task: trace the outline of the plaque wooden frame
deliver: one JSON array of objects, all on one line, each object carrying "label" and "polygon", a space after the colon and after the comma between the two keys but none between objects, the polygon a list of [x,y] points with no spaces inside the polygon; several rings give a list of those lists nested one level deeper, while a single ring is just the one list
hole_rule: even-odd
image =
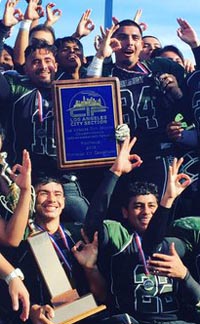
[{"label": "plaque wooden frame", "polygon": [[122,123],[122,115],[120,91],[120,86],[118,78],[114,77],[103,77],[99,78],[91,78],[76,80],[62,80],[54,81],[52,86],[54,102],[54,109],[56,133],[56,141],[58,161],[58,167],[62,169],[72,169],[96,167],[101,166],[112,165],[118,153],[120,148],[115,138],[115,130],[118,125]]},{"label": "plaque wooden frame", "polygon": [[28,241],[32,251],[42,275],[45,281],[51,298],[51,302],[54,308],[55,316],[51,321],[55,324],[71,324],[103,310],[107,307],[104,305],[98,306],[92,294],[88,294],[84,296],[80,297],[77,292],[76,289],[72,289],[70,282],[60,262],[47,232],[38,232],[38,233],[28,238]]}]

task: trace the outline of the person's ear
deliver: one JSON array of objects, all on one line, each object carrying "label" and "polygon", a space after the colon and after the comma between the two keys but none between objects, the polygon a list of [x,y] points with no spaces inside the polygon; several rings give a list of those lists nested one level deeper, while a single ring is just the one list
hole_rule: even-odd
[{"label": "person's ear", "polygon": [[124,219],[128,219],[128,211],[125,207],[122,207],[121,211],[122,209],[122,214]]}]

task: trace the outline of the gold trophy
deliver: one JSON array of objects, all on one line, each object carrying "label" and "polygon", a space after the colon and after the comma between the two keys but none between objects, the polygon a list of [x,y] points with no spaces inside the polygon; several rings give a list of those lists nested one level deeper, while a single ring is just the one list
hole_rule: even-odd
[{"label": "gold trophy", "polygon": [[6,210],[7,210],[11,213],[13,213],[16,207],[19,197],[20,189],[16,184],[10,177],[11,171],[11,169],[6,160],[7,156],[7,152],[0,152],[0,189],[1,193],[0,197],[0,201]]},{"label": "gold trophy", "polygon": [[[12,171],[9,165],[6,160],[7,156],[7,152],[0,152],[0,202],[4,207],[7,210],[11,213],[13,213],[14,212],[17,205],[19,199],[20,189],[17,185],[11,178],[10,176]],[[32,216],[34,210],[35,198],[35,194],[33,186],[32,189],[32,196],[30,208],[30,216]]]}]

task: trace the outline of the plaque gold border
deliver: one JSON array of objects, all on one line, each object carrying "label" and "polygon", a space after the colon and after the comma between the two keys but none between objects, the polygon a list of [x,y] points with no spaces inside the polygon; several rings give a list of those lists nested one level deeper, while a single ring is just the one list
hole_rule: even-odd
[{"label": "plaque gold border", "polygon": [[[88,87],[95,89],[98,87],[108,86],[109,87],[112,99],[112,107],[108,107],[113,109],[113,119],[112,123],[115,129],[119,124],[122,124],[122,110],[121,105],[120,86],[119,79],[115,77],[102,77],[100,78],[90,78],[75,80],[58,80],[53,82],[52,86],[54,105],[55,129],[56,136],[56,140],[58,163],[58,167],[61,169],[74,169],[83,168],[98,167],[112,165],[118,153],[120,148],[117,142],[114,137],[116,151],[116,155],[114,156],[87,159],[71,160],[68,157],[65,143],[67,142],[67,138],[65,134],[63,118],[63,110],[61,96],[61,91],[64,89],[73,89],[73,93],[77,87],[77,93],[80,89],[84,90]],[[113,128],[113,133],[115,131]]]}]

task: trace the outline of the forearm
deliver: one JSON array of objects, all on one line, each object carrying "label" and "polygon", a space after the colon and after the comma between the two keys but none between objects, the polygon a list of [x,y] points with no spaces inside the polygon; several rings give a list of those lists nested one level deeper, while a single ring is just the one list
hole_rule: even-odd
[{"label": "forearm", "polygon": [[199,70],[200,66],[200,45],[194,48],[192,48],[192,50],[194,57],[196,65],[196,70]]},{"label": "forearm", "polygon": [[27,189],[20,190],[20,194],[16,209],[15,209],[14,213],[9,221],[6,226],[5,240],[5,244],[7,244],[11,246],[18,246],[21,241],[23,238],[25,230],[27,225],[29,214],[31,198],[31,188]]},{"label": "forearm", "polygon": [[104,60],[103,59],[98,57],[99,56],[94,56],[91,63],[90,64],[87,69],[87,76],[90,77],[101,77],[102,75],[103,68],[103,64]]},{"label": "forearm", "polygon": [[84,268],[85,274],[89,284],[90,290],[94,295],[96,299],[100,302],[104,302],[106,301],[107,293],[107,289],[105,280],[99,271],[97,266],[92,267],[94,268]]},{"label": "forearm", "polygon": [[169,209],[162,206],[159,206],[152,218],[145,232],[144,233],[142,241],[143,248],[145,252],[146,255],[151,255],[156,245],[160,244],[166,235],[168,227],[170,216],[171,214]]},{"label": "forearm", "polygon": [[0,23],[0,53],[1,55],[4,45],[4,39],[6,35],[10,29],[10,28],[6,26],[1,22]]},{"label": "forearm", "polygon": [[184,291],[187,295],[188,297],[188,293],[190,295],[190,299],[193,304],[196,305],[200,300],[200,287],[199,283],[197,283],[191,275],[189,271],[188,271],[185,277],[181,282],[182,287],[183,285]]},{"label": "forearm", "polygon": [[15,64],[23,65],[25,61],[25,57],[24,52],[29,43],[29,33],[31,25],[31,20],[25,20],[21,22],[20,28],[15,42],[14,49],[14,60]]},{"label": "forearm", "polygon": [[94,233],[99,230],[103,223],[103,221],[106,217],[107,212],[112,194],[116,184],[119,178],[115,174],[110,171],[108,171],[103,181],[97,190],[90,204],[86,217],[84,225],[84,229],[89,237],[93,238]]}]

